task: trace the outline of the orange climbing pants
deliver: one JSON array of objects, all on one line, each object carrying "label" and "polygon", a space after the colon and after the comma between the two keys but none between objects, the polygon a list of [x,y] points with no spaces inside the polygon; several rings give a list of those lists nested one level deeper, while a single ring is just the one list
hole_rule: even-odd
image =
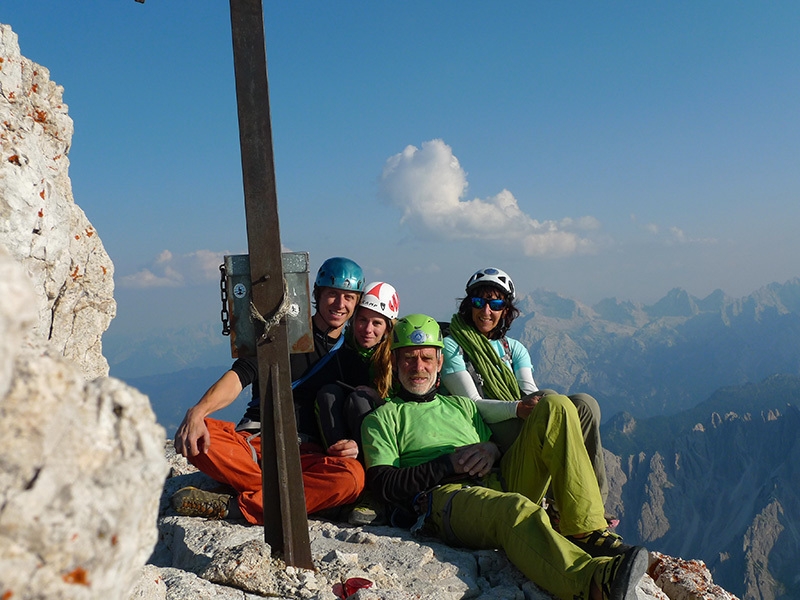
[{"label": "orange climbing pants", "polygon": [[[247,521],[254,524],[263,524],[263,510],[262,477],[260,465],[261,455],[261,436],[253,436],[253,432],[236,432],[234,423],[207,418],[205,422],[210,434],[211,441],[208,453],[189,457],[189,461],[201,471],[221,483],[229,485],[238,492],[238,503],[241,511]],[[306,508],[308,514],[355,501],[364,489],[365,475],[361,464],[357,459],[328,456],[321,447],[315,444],[300,444],[300,456]]]}]

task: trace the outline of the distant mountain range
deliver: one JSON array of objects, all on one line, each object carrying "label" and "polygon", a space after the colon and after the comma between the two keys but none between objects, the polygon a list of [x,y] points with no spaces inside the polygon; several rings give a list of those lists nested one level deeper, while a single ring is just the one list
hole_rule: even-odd
[{"label": "distant mountain range", "polygon": [[[758,382],[774,374],[800,375],[800,277],[781,284],[770,284],[745,297],[734,300],[718,290],[701,300],[676,287],[652,306],[608,298],[590,307],[550,291],[537,290],[522,297],[518,303],[523,315],[515,321],[510,334],[530,349],[537,384],[567,393],[586,392],[598,398],[605,420],[622,411],[639,418],[672,414],[694,407],[721,387]],[[220,325],[213,320],[195,327],[161,331],[158,335],[118,336],[111,331],[103,338],[103,349],[113,376],[123,379],[149,394],[161,422],[169,428],[178,424],[183,414],[231,363],[229,339],[220,335]],[[238,418],[245,408],[238,402],[235,409]]]},{"label": "distant mountain range", "polygon": [[601,404],[605,419],[623,410],[637,417],[674,413],[693,407],[720,387],[760,381],[775,373],[800,375],[800,279],[796,278],[781,284],[771,284],[744,298],[732,299],[719,290],[700,300],[677,288],[650,307],[615,299],[606,299],[590,307],[552,292],[537,290],[518,301],[523,315],[514,322],[510,334],[530,349],[537,385],[569,393],[586,392],[595,396]]},{"label": "distant mountain range", "polygon": [[110,375],[127,381],[131,379],[171,373],[187,369],[204,368],[231,363],[230,338],[222,336],[220,320],[211,319],[195,326],[160,330],[156,333],[149,332],[132,335],[115,334],[113,327],[103,336],[103,353],[109,363]]}]

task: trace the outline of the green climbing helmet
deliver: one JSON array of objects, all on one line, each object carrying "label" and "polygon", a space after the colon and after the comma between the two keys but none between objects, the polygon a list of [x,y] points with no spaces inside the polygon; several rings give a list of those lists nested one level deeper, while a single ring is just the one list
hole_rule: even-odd
[{"label": "green climbing helmet", "polygon": [[424,346],[430,346],[440,348],[444,347],[443,340],[440,328],[436,320],[426,315],[420,314],[412,314],[398,320],[395,325],[392,334],[391,350],[405,347]]}]

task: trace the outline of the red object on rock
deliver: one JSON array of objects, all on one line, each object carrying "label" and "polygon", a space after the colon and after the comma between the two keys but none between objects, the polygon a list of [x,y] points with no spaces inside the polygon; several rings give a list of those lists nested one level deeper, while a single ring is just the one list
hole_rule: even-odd
[{"label": "red object on rock", "polygon": [[367,579],[358,577],[354,577],[346,580],[342,583],[338,583],[333,586],[332,590],[335,595],[342,600],[347,600],[345,599],[354,594],[361,589],[367,589],[373,586],[373,582]]}]

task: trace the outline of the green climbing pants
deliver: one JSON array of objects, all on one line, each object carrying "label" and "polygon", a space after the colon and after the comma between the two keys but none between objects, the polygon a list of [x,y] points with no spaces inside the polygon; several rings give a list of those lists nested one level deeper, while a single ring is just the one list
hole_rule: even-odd
[{"label": "green climbing pants", "polygon": [[604,509],[596,479],[585,449],[575,406],[566,396],[550,395],[543,398],[526,421],[518,438],[501,460],[499,477],[493,474],[480,485],[472,486],[462,483],[446,484],[433,490],[430,526],[445,542],[475,548],[502,548],[512,562],[533,582],[561,598],[588,597],[592,576],[597,567],[610,558],[593,558],[552,529],[547,515],[540,504],[550,482],[561,514],[560,526],[564,536],[606,528]]}]

